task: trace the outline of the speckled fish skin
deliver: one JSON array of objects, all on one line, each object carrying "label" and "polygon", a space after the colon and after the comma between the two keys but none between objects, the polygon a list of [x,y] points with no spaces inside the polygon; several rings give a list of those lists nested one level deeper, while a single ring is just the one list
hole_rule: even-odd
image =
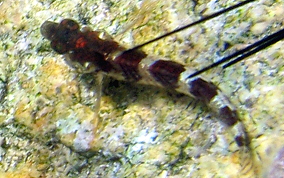
[{"label": "speckled fish skin", "polygon": [[194,70],[176,62],[171,61],[167,59],[162,59],[158,57],[149,56],[142,51],[136,50],[125,53],[126,48],[122,47],[104,32],[98,31],[92,31],[86,28],[80,31],[79,26],[76,22],[70,19],[65,19],[58,23],[47,21],[41,26],[41,32],[47,39],[51,41],[51,46],[57,53],[65,55],[68,64],[82,72],[88,73],[97,72],[102,72],[106,75],[118,80],[122,80],[141,84],[152,85],[171,89],[203,101],[217,115],[218,119],[228,127],[234,136],[236,147],[240,155],[239,164],[241,165],[240,172],[240,177],[255,177],[254,168],[251,153],[249,146],[249,139],[244,127],[239,118],[235,107],[217,86],[203,78],[199,76],[191,78],[186,77],[194,72]]}]

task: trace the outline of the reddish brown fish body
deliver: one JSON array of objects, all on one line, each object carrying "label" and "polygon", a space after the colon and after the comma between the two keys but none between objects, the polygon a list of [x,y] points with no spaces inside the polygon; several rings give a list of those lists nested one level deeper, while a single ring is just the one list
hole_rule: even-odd
[{"label": "reddish brown fish body", "polygon": [[65,55],[67,63],[84,73],[97,72],[102,72],[106,75],[114,78],[118,80],[123,80],[140,84],[145,84],[172,89],[200,100],[204,102],[217,116],[222,123],[231,128],[234,135],[235,142],[240,149],[244,151],[244,164],[241,169],[245,170],[247,167],[251,167],[251,160],[247,162],[249,151],[248,145],[249,141],[245,129],[243,125],[238,117],[236,109],[229,100],[218,87],[200,76],[189,78],[188,76],[195,71],[179,63],[157,57],[150,56],[138,49],[127,51],[124,47],[120,45],[104,32],[98,31],[93,31],[87,28],[80,30],[78,23],[73,20],[68,19],[64,19],[60,24],[48,21],[41,26],[41,32],[47,39],[51,41],[51,46],[57,53]]},{"label": "reddish brown fish body", "polygon": [[[200,77],[189,79],[183,76],[194,70],[185,67],[184,65],[168,60],[156,58],[157,59],[150,59],[144,52],[139,50],[127,51],[109,36],[102,32],[87,30],[80,31],[79,26],[75,21],[68,19],[64,19],[61,23],[57,24],[57,23],[47,21],[41,26],[41,31],[44,36],[51,41],[51,46],[58,54],[67,54],[68,60],[76,66],[80,65],[87,68],[84,72],[97,72],[102,71],[117,79],[140,83],[141,82],[147,84],[147,80],[152,80],[149,83],[167,88],[174,89],[180,92],[194,97],[204,102],[210,106],[215,99],[219,106],[212,106],[220,116],[220,120],[227,125],[231,126],[238,122],[238,118],[235,109],[229,101],[214,84],[205,80]],[[88,69],[88,64],[93,67]]]}]

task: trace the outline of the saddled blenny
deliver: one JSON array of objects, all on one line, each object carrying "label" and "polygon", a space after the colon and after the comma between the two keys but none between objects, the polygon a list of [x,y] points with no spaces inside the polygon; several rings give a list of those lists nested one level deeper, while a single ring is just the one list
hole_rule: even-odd
[{"label": "saddled blenny", "polygon": [[[170,89],[197,99],[205,103],[223,124],[227,126],[234,135],[234,142],[237,146],[240,153],[240,173],[241,177],[256,177],[255,173],[250,146],[250,139],[247,134],[245,127],[238,116],[237,109],[216,85],[200,76],[201,73],[210,69],[218,66],[223,63],[227,63],[222,67],[225,68],[271,45],[284,38],[283,29],[230,55],[225,57],[213,64],[198,71],[167,59],[150,56],[141,50],[141,47],[195,25],[206,21],[253,1],[249,0],[238,4],[207,16],[197,21],[130,49],[127,49],[118,43],[109,35],[105,32],[99,31],[93,31],[89,28],[83,28],[81,31],[79,25],[76,21],[69,19],[64,19],[59,23],[48,21],[44,22],[41,27],[41,32],[44,37],[51,41],[51,46],[53,50],[60,54],[64,54],[68,64],[83,73],[95,73],[98,77],[98,84],[101,84],[102,75],[108,76],[118,80],[122,80],[134,83],[150,85]],[[98,110],[100,105],[100,100],[98,99],[96,104]]]}]

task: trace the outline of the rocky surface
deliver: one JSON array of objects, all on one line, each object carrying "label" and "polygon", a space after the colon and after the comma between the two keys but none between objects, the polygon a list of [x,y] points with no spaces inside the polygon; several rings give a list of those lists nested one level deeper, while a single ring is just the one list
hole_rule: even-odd
[{"label": "rocky surface", "polygon": [[[94,29],[103,29],[127,46],[138,44],[171,30],[179,26],[196,20],[204,15],[233,4],[234,1],[220,1],[218,5],[213,1],[198,1],[198,5],[187,1],[175,1],[167,2],[145,0],[143,5],[140,1],[55,1],[23,0],[15,1],[7,0],[0,3],[0,50],[0,104],[0,177],[236,177],[238,173],[237,154],[231,153],[229,144],[233,139],[202,103],[182,95],[161,89],[114,81],[108,78],[104,79],[102,101],[99,113],[95,113],[96,84],[94,75],[80,74],[65,64],[64,57],[52,51],[47,41],[41,35],[39,29],[44,20],[60,21],[65,18],[71,18]],[[283,62],[284,50],[282,41],[236,65],[222,71],[215,69],[204,74],[227,94],[238,108],[241,117],[252,139],[251,147],[255,157],[259,175],[267,175],[274,172],[279,149],[283,148],[284,110],[283,83],[284,75]],[[237,10],[148,46],[144,49],[149,53],[170,58],[196,68],[205,66],[224,55],[228,54],[282,28],[284,5],[282,1],[266,1],[262,0],[245,6]]]}]

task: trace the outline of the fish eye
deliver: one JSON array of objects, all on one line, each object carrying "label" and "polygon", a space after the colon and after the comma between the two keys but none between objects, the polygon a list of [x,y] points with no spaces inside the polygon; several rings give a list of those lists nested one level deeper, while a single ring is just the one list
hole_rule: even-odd
[{"label": "fish eye", "polygon": [[57,32],[58,24],[59,23],[49,22],[51,21],[47,21],[43,23],[40,28],[40,31],[43,36],[49,40],[52,40]]},{"label": "fish eye", "polygon": [[71,19],[63,19],[65,20],[61,21],[60,25],[63,27],[64,27],[69,30],[71,31],[75,31],[79,29],[79,24],[73,20]]}]

